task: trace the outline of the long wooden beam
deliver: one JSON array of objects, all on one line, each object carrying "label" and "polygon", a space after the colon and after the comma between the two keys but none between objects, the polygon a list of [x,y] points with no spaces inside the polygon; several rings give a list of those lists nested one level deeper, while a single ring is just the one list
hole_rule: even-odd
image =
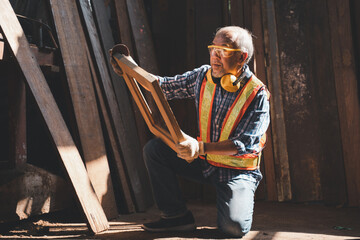
[{"label": "long wooden beam", "polygon": [[348,200],[350,206],[360,206],[360,163],[359,159],[360,153],[360,109],[358,87],[358,80],[356,76],[356,71],[354,55],[354,50],[351,31],[350,12],[349,1],[339,1],[329,0],[327,2],[329,17],[331,43],[333,66],[338,107],[342,145],[343,151],[345,169],[347,181]]},{"label": "long wooden beam", "polygon": [[88,64],[86,46],[87,42],[84,34],[77,6],[75,1],[70,1],[50,0],[50,4],[56,29],[65,69],[67,82],[69,87],[71,98],[80,139],[81,147],[85,162],[87,171],[92,184],[106,215],[109,219],[117,217],[117,208],[114,195],[112,181],[110,173],[101,124],[93,84],[91,78],[91,72]]},{"label": "long wooden beam", "polygon": [[[93,71],[93,80],[103,116],[108,135],[111,148],[115,162],[115,165],[117,169],[118,183],[122,188],[125,204],[128,212],[135,212],[135,207],[132,199],[128,181],[126,177],[125,168],[123,163],[124,159],[121,155],[121,147],[119,144],[119,138],[117,129],[118,125],[121,121],[121,117],[113,86],[111,80],[107,67],[106,60],[102,50],[99,36],[96,28],[89,1],[85,0],[79,0],[80,7],[89,38],[92,51],[94,58],[91,57],[89,52],[88,56],[91,70]],[[97,76],[95,69],[96,68],[99,74],[99,79]]]},{"label": "long wooden beam", "polygon": [[104,53],[107,63],[108,69],[110,69],[110,75],[117,99],[120,112],[115,119],[116,129],[124,159],[127,172],[129,177],[135,200],[136,206],[138,211],[144,211],[153,204],[151,189],[146,169],[142,155],[142,148],[140,147],[138,135],[144,133],[138,132],[134,119],[135,120],[128,92],[124,80],[113,71],[110,62],[110,56],[108,52],[114,45],[114,40],[109,22],[108,12],[107,6],[105,1],[91,0],[93,12],[97,23],[99,36],[101,40]]},{"label": "long wooden beam", "polygon": [[[252,3],[252,32],[256,37],[254,41],[255,52],[254,53],[254,71],[258,78],[264,81],[268,85],[265,66],[265,58],[264,41],[262,23],[261,4],[261,0],[253,0]],[[266,188],[267,200],[276,201],[278,198],[276,184],[275,171],[275,167],[273,151],[273,144],[271,127],[268,128],[267,135],[267,141],[265,149],[263,150]]]},{"label": "long wooden beam", "polygon": [[283,107],[282,90],[280,72],[280,68],[277,38],[276,20],[275,17],[274,0],[264,0],[262,6],[262,10],[264,25],[264,39],[266,52],[269,57],[267,72],[268,85],[269,89],[272,94],[271,109],[271,115],[274,156],[276,171],[278,198],[279,201],[292,200],[292,195],[290,179],[289,161],[288,156],[285,123]]}]

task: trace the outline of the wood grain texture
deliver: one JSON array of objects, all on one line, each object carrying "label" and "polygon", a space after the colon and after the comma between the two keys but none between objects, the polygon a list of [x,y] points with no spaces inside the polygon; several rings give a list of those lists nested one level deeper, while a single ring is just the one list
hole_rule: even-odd
[{"label": "wood grain texture", "polygon": [[[111,126],[116,127],[121,120],[121,118],[114,90],[112,85],[110,76],[107,68],[105,56],[103,54],[100,41],[92,14],[89,2],[85,0],[80,0],[79,2],[89,38],[93,55],[93,59],[88,50],[88,58],[92,72],[93,80],[103,116],[115,162],[117,168],[119,180],[124,197],[126,206],[128,212],[135,212],[135,207],[132,199],[128,181],[126,175],[122,157],[120,151],[118,131]],[[95,69],[95,65],[97,72],[100,74],[98,79]]]},{"label": "wood grain texture", "polygon": [[85,45],[86,41],[75,1],[67,1],[51,0],[50,3],[58,38],[63,60],[76,120],[78,130],[80,138],[81,147],[88,173],[96,193],[103,207],[106,214],[109,219],[117,217],[117,209],[113,191],[113,188],[103,136],[100,119],[93,86],[91,79],[91,73],[89,69]]},{"label": "wood grain texture", "polygon": [[155,51],[151,33],[146,14],[144,4],[142,0],[127,0],[128,12],[132,29],[132,32],[134,37],[135,45],[140,66],[147,71],[154,74],[158,74],[158,68],[157,64]]},{"label": "wood grain texture", "polygon": [[127,173],[128,173],[132,190],[134,195],[137,210],[142,211],[146,210],[149,206],[153,204],[151,188],[143,158],[138,136],[139,134],[135,123],[135,119],[128,92],[124,80],[113,71],[110,62],[110,56],[108,51],[114,46],[114,40],[110,26],[107,11],[106,1],[98,0],[92,2],[92,4],[98,28],[98,32],[102,43],[102,47],[110,74],[117,98],[120,114],[118,117],[114,116],[116,127],[116,129],[125,163]]},{"label": "wood grain texture", "polygon": [[121,43],[125,44],[129,49],[130,53],[130,55],[135,56],[135,54],[132,41],[132,32],[127,7],[126,0],[114,0],[114,2],[116,14],[117,21]]},{"label": "wood grain texture", "polygon": [[2,7],[0,17],[0,25],[3,33],[10,47],[13,54],[17,60],[24,75],[27,83],[40,109],[58,152],[68,174],[70,180],[74,188],[77,197],[85,215],[91,231],[98,233],[107,230],[109,227],[108,221],[93,189],[80,155],[75,145],[57,105],[37,62],[32,54],[28,43],[24,33],[8,0],[0,0],[0,3]]},{"label": "wood grain texture", "polygon": [[[305,13],[300,20],[305,38],[309,49],[306,51],[301,51],[307,57],[303,57],[306,61],[305,66],[309,68],[309,74],[307,78],[311,86],[309,88],[312,95],[308,109],[314,111],[311,117],[312,124],[317,126],[308,141],[312,144],[318,146],[318,149],[311,151],[314,156],[318,151],[320,156],[313,159],[319,164],[318,168],[320,179],[318,180],[321,187],[321,198],[324,203],[332,205],[342,205],[347,202],[346,180],[343,157],[342,144],[340,129],[340,122],[338,112],[338,104],[336,100],[336,91],[334,74],[331,70],[333,65],[332,58],[331,42],[329,40],[330,35],[329,16],[326,2],[322,0],[314,0],[304,5],[300,4],[301,9],[305,6],[304,10],[297,10]],[[301,188],[305,187],[301,180]],[[298,157],[297,161],[304,161]],[[324,69],[329,69],[329,71],[324,71]],[[306,178],[306,175],[301,176]],[[338,177],[334,178],[335,174]],[[313,200],[316,195],[314,194]]]},{"label": "wood grain texture", "polygon": [[358,87],[358,81],[356,77],[354,54],[354,50],[351,32],[349,1],[339,1],[329,0],[327,3],[329,16],[330,34],[331,47],[332,51],[333,69],[334,73],[337,99],[339,115],[341,135],[344,160],[345,169],[347,182],[348,200],[350,206],[360,206],[360,163],[359,159],[360,153],[360,109]]},{"label": "wood grain texture", "polygon": [[[291,184],[293,196],[292,200],[301,202],[308,201],[318,201],[322,200],[321,182],[319,172],[320,168],[319,161],[322,157],[319,117],[321,110],[314,105],[314,101],[319,94],[314,90],[314,86],[319,80],[311,78],[311,64],[309,64],[309,46],[308,42],[310,39],[306,37],[304,24],[308,19],[301,12],[307,12],[305,5],[299,2],[295,2],[284,4],[287,1],[277,1],[274,5],[276,22],[276,32],[278,36],[286,36],[286,38],[277,38],[280,71],[279,76],[281,80],[279,86],[282,95],[284,119],[286,134],[286,144],[289,162],[289,168],[291,176]],[[273,101],[278,96],[273,95]],[[288,24],[281,24],[286,21]]]},{"label": "wood grain texture", "polygon": [[[131,56],[136,56],[137,52],[135,51],[133,42],[132,31],[127,8],[126,0],[114,0],[115,9],[119,32],[120,42],[124,44],[128,47]],[[139,110],[136,106],[136,104],[133,99],[131,99],[132,107],[134,114],[137,129],[139,134],[138,135],[140,147],[142,150],[145,145],[152,137],[141,114]]]},{"label": "wood grain texture", "polygon": [[[255,35],[254,40],[254,72],[258,78],[262,80],[267,86],[268,84],[265,66],[265,51],[263,43],[264,41],[262,24],[261,5],[261,0],[253,0],[252,3],[252,33]],[[266,188],[267,200],[274,201],[278,200],[277,193],[275,171],[275,167],[273,151],[273,142],[272,137],[271,126],[270,124],[267,134],[267,140],[265,149],[263,151],[264,160],[265,180]]]},{"label": "wood grain texture", "polygon": [[9,152],[10,168],[22,168],[26,164],[27,160],[27,143],[26,120],[26,92],[25,83],[22,75],[18,70],[16,64],[12,64],[7,70],[4,77],[8,81],[9,113]]},{"label": "wood grain texture", "polygon": [[273,141],[276,176],[277,183],[278,199],[280,201],[292,200],[292,195],[290,179],[289,162],[287,148],[287,140],[283,107],[282,91],[278,50],[274,3],[274,0],[266,0],[262,7],[263,20],[265,49],[266,53],[269,57],[267,72],[268,85],[269,89],[272,94],[272,100],[270,104],[271,110],[271,121]]}]

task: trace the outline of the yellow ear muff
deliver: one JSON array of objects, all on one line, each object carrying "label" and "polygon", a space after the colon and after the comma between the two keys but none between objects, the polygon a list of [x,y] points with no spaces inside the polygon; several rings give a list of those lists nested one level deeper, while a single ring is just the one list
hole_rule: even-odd
[{"label": "yellow ear muff", "polygon": [[[240,87],[240,82],[242,81],[238,81],[238,83],[234,85],[233,84],[237,79],[238,78],[234,75],[230,74],[226,74],[221,78],[220,83],[223,89],[229,92],[236,92]],[[211,71],[211,69],[209,69],[206,74],[206,77],[208,81],[214,84],[215,84],[212,78]]]},{"label": "yellow ear muff", "polygon": [[229,92],[236,92],[240,87],[240,81],[238,81],[234,86],[233,84],[237,79],[238,78],[234,75],[230,74],[227,74],[223,76],[220,81],[222,88]]}]

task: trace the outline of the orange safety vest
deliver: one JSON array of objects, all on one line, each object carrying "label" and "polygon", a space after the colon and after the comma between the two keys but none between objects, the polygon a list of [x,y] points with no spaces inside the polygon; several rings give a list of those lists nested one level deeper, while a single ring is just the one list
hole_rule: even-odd
[{"label": "orange safety vest", "polygon": [[[258,78],[253,75],[243,88],[228,111],[223,123],[220,135],[219,141],[227,140],[235,130],[241,119],[252,101],[255,97],[257,93],[264,85]],[[198,138],[199,141],[207,142],[211,142],[210,138],[211,118],[212,109],[216,88],[216,84],[207,81],[205,77],[201,87],[199,103],[199,121],[200,135]],[[215,166],[229,168],[245,170],[254,170],[259,167],[261,156],[261,152],[259,153],[245,154],[240,156],[224,155],[206,154],[206,160],[211,164]],[[260,141],[260,149],[264,147],[266,140],[266,134],[264,134]],[[204,159],[201,155],[200,157]]]}]

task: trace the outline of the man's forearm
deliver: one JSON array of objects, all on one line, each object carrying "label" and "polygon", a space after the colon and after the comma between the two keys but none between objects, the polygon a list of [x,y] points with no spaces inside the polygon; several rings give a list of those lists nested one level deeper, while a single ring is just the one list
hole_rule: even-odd
[{"label": "man's forearm", "polygon": [[234,143],[230,140],[227,140],[219,142],[214,142],[204,143],[204,153],[207,154],[226,155],[233,155],[238,153],[237,149]]}]

